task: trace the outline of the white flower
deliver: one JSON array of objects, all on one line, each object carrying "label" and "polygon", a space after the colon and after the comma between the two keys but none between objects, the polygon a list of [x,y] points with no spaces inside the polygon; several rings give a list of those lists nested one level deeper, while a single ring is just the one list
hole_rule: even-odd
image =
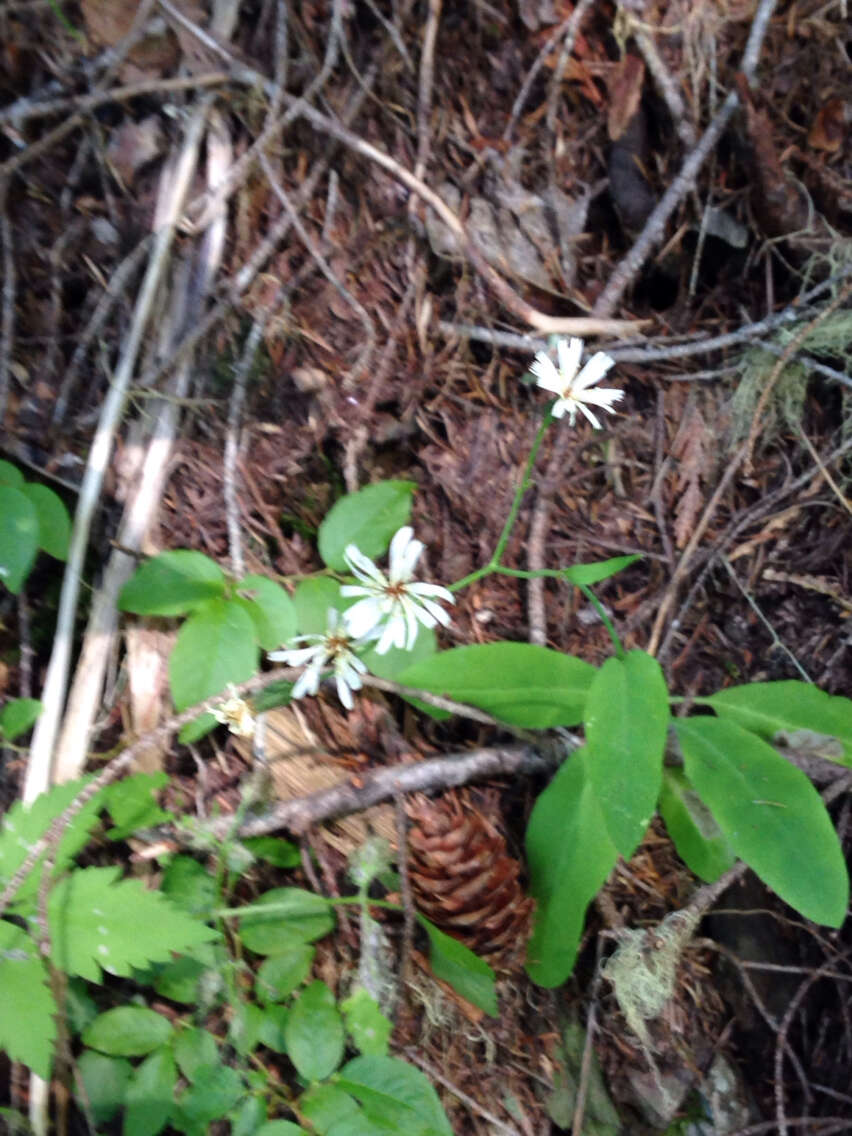
[{"label": "white flower", "polygon": [[301,698],[307,694],[317,695],[322,671],[328,667],[332,668],[340,701],[350,711],[354,706],[352,691],[362,689],[361,675],[367,672],[367,667],[351,648],[366,645],[353,642],[353,638],[342,625],[340,613],[334,609],[328,609],[326,633],[298,636],[292,642],[310,642],[311,646],[272,652],[268,656],[269,660],[282,662],[294,667],[305,666],[292,691],[292,698]]},{"label": "white flower", "polygon": [[[230,698],[212,710],[212,714],[219,723],[228,725],[229,731],[234,734],[245,737],[252,737],[255,731],[256,721],[248,702],[242,698],[237,696],[234,692]],[[230,691],[234,690],[233,686],[229,686]]]},{"label": "white flower", "polygon": [[602,425],[588,407],[588,403],[613,413],[613,404],[624,396],[622,390],[610,388],[589,389],[602,378],[614,364],[614,360],[603,352],[596,352],[578,373],[584,342],[578,338],[572,338],[566,342],[563,338],[557,341],[558,369],[546,352],[538,352],[530,369],[536,377],[538,386],[559,396],[550,413],[558,419],[568,412],[570,426],[574,426],[578,408],[596,429],[600,429]]},{"label": "white flower", "polygon": [[428,628],[451,623],[449,615],[434,599],[438,598],[453,604],[455,599],[448,590],[438,585],[412,582],[413,570],[424,548],[423,543],[413,539],[413,528],[406,526],[397,531],[390,543],[388,576],[351,543],[344,551],[345,561],[361,584],[343,586],[340,594],[345,597],[364,597],[343,613],[350,636],[377,639],[376,652],[383,655],[393,646],[411,651],[417,636],[419,623]]}]

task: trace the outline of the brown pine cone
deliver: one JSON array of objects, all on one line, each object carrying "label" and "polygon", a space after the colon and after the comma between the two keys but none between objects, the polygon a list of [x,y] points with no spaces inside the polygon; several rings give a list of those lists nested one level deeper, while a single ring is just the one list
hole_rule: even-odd
[{"label": "brown pine cone", "polygon": [[524,896],[519,881],[519,863],[507,853],[505,839],[481,813],[464,807],[454,795],[449,794],[439,801],[422,800],[407,807],[414,824],[409,833],[409,873],[416,907],[434,924],[495,965],[505,969],[522,956],[529,934],[534,901]]}]

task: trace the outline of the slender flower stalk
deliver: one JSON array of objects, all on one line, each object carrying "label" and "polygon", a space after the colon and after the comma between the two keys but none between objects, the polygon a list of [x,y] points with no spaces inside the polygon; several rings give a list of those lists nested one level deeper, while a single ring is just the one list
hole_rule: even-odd
[{"label": "slender flower stalk", "polygon": [[419,624],[431,629],[439,624],[448,626],[451,618],[436,600],[454,603],[453,595],[445,588],[438,585],[411,581],[414,568],[424,549],[423,543],[413,538],[413,528],[406,526],[397,531],[390,543],[388,575],[384,573],[352,543],[344,550],[344,557],[348,566],[360,583],[341,587],[341,596],[358,597],[358,601],[345,611],[343,616],[348,632],[352,637],[378,640],[375,650],[379,654],[385,654],[392,646],[411,651],[417,636]]},{"label": "slender flower stalk", "polygon": [[310,646],[289,648],[269,653],[268,658],[272,661],[279,661],[294,667],[305,666],[304,670],[295,683],[292,693],[293,699],[317,694],[323,671],[330,667],[335,679],[338,696],[346,709],[351,710],[354,705],[352,692],[362,688],[361,675],[367,672],[367,667],[354,651],[367,645],[365,640],[356,643],[343,624],[340,612],[329,608],[327,618],[327,631],[323,634],[300,635],[291,641],[295,643],[310,643]]},{"label": "slender flower stalk", "polygon": [[613,388],[589,389],[599,382],[614,364],[614,360],[603,352],[597,352],[579,370],[584,342],[576,337],[567,341],[563,338],[557,341],[558,366],[555,365],[547,353],[542,351],[537,354],[531,368],[539,387],[559,396],[550,411],[553,417],[560,418],[567,413],[570,426],[574,426],[578,409],[596,429],[601,429],[601,423],[588,406],[592,405],[614,413],[614,403],[623,397],[623,391]]}]

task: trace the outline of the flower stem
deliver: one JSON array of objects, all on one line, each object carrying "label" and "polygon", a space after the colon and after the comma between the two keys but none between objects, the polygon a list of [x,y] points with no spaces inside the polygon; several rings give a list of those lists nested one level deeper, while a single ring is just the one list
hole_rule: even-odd
[{"label": "flower stem", "polygon": [[601,602],[588,585],[582,584],[578,584],[578,586],[583,593],[587,600],[591,603],[607,630],[613,643],[616,655],[619,659],[623,659],[625,654],[624,648],[618,636],[613,624]]}]

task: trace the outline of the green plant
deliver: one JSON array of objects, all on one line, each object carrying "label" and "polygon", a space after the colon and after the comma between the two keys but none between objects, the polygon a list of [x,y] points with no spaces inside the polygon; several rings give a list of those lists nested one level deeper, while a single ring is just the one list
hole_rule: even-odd
[{"label": "green plant", "polygon": [[59,560],[66,560],[70,536],[70,520],[64,504],[55,492],[36,482],[26,482],[18,469],[9,463],[0,460],[0,579],[11,592],[19,593],[40,549]]}]

